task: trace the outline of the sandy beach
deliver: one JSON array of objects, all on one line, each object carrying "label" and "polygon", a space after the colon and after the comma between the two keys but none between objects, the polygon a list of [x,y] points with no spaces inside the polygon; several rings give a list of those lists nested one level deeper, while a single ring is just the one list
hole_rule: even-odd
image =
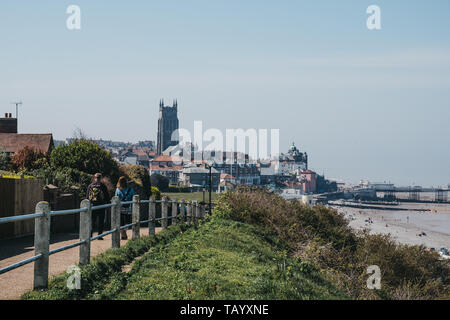
[{"label": "sandy beach", "polygon": [[[450,205],[444,204],[405,203],[395,207],[413,210],[424,210],[422,211],[397,211],[343,207],[332,207],[345,214],[350,221],[350,226],[355,229],[369,229],[372,234],[389,234],[400,243],[415,245],[423,245],[429,248],[433,247],[437,249],[444,247],[450,249]],[[425,235],[419,236],[423,231]]]}]

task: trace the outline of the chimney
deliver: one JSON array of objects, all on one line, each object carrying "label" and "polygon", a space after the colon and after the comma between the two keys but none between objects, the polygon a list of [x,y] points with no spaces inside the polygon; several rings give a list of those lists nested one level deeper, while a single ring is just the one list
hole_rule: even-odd
[{"label": "chimney", "polygon": [[5,113],[5,117],[4,118],[0,118],[0,133],[18,133],[17,130],[17,118],[12,118],[12,114],[10,113]]}]

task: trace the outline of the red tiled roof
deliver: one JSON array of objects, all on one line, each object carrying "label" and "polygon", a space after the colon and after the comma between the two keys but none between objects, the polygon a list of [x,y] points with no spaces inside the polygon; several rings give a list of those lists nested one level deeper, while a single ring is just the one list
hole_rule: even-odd
[{"label": "red tiled roof", "polygon": [[182,158],[178,156],[174,156],[160,155],[152,160],[152,162],[167,162],[182,161]]},{"label": "red tiled roof", "polygon": [[53,139],[52,134],[28,134],[6,133],[0,133],[0,148],[2,148],[9,152],[15,153],[20,150],[27,146],[31,147],[44,153],[49,152],[53,146]]},{"label": "red tiled roof", "polygon": [[223,174],[223,172],[220,176],[220,179],[234,179],[234,177],[229,174]]},{"label": "red tiled roof", "polygon": [[181,166],[170,166],[172,167],[166,166],[154,166],[150,169],[153,171],[180,171],[184,168]]}]

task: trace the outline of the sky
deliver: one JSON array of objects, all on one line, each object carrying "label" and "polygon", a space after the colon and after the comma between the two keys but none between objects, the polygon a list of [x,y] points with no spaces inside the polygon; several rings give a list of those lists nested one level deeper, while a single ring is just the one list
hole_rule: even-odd
[{"label": "sky", "polygon": [[[293,141],[299,149],[308,153],[310,168],[329,178],[355,183],[362,179],[378,182],[391,182],[401,185],[439,186],[450,183],[450,6],[449,0],[386,1],[378,0],[257,1],[253,0],[105,1],[42,1],[2,0],[0,4],[0,114],[15,111],[12,101],[24,101],[19,111],[19,131],[23,133],[53,133],[54,139],[66,139],[79,127],[90,137],[133,142],[156,139],[159,100],[164,98],[167,105],[177,98],[181,127],[192,130],[194,121],[202,120],[204,129],[280,129],[280,151],[286,151]],[[74,4],[81,8],[81,30],[70,30],[66,28],[67,6]],[[367,30],[368,5],[378,5],[381,10],[381,30]]]}]

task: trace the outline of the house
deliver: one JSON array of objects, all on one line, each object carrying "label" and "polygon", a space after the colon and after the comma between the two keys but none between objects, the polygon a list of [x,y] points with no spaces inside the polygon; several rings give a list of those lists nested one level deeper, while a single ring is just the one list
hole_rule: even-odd
[{"label": "house", "polygon": [[316,192],[317,186],[317,175],[314,171],[308,170],[299,170],[297,174],[297,178],[300,183],[302,183],[303,192],[306,193],[312,193]]},{"label": "house", "polygon": [[[205,188],[209,186],[209,179],[210,169],[203,167],[191,166],[183,169],[180,175],[180,183],[184,186],[200,189]],[[211,168],[212,182],[212,189],[217,189],[220,182],[220,172],[213,168]]]},{"label": "house", "polygon": [[0,118],[0,149],[5,150],[8,154],[12,155],[27,146],[46,154],[48,154],[54,147],[53,137],[51,133],[39,134],[19,134],[17,131],[17,119],[11,117],[11,114],[5,114],[5,118]]},{"label": "house", "polygon": [[150,161],[150,166],[149,173],[150,175],[155,174],[159,174],[168,178],[170,184],[179,184],[180,174],[183,168],[182,163],[183,165],[183,158],[176,156],[172,156],[162,155],[157,157]]}]

